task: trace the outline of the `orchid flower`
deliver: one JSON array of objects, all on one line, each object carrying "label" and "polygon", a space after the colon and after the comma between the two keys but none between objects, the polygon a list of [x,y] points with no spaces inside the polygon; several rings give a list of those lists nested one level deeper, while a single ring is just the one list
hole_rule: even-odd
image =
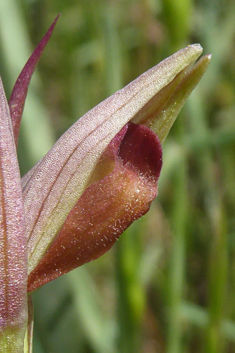
[{"label": "orchid flower", "polygon": [[202,51],[200,44],[191,45],[179,51],[142,75],[91,110],[76,122],[56,143],[43,159],[36,164],[21,180],[16,152],[20,123],[29,83],[37,63],[51,35],[58,17],[54,22],[27,62],[15,84],[9,102],[7,102],[2,84],[0,86],[0,209],[0,350],[6,352],[19,352],[30,351],[31,340],[30,327],[31,317],[28,313],[27,293],[79,266],[97,258],[109,250],[124,230],[134,221],[146,213],[157,194],[157,183],[162,165],[162,144],[185,101],[204,73],[210,61],[210,55],[206,55],[196,62]]}]

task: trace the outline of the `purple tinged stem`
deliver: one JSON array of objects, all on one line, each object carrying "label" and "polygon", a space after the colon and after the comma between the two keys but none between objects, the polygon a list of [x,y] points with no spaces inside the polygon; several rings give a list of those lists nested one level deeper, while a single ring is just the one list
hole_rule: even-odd
[{"label": "purple tinged stem", "polygon": [[0,348],[0,352],[13,352],[17,353],[22,352],[27,319],[27,294],[26,290],[27,280],[27,249],[25,231],[25,225],[24,208],[19,169],[13,136],[10,115],[3,87],[0,80],[0,116],[1,120],[0,133]]}]

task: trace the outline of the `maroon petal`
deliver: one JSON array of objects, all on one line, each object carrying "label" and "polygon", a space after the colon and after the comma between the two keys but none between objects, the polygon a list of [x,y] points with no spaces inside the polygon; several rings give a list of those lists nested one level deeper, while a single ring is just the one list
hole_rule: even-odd
[{"label": "maroon petal", "polygon": [[[83,264],[99,257],[110,249],[120,235],[130,224],[148,211],[151,203],[157,194],[157,182],[162,164],[162,149],[156,134],[146,127],[129,123],[121,131],[111,142],[100,160],[96,175],[93,175],[93,180],[99,180],[92,183],[85,191],[75,206],[69,214],[61,230],[41,261],[29,275],[28,282],[28,292]],[[109,169],[114,169],[111,173],[100,180],[102,173],[106,174]]]},{"label": "maroon petal", "polygon": [[24,106],[28,89],[29,84],[33,73],[38,62],[43,52],[45,47],[49,40],[51,36],[58,19],[60,15],[58,15],[51,26],[30,57],[25,65],[18,78],[15,84],[11,95],[9,101],[9,105],[11,117],[12,121],[15,144],[17,145],[18,141],[20,125]]}]

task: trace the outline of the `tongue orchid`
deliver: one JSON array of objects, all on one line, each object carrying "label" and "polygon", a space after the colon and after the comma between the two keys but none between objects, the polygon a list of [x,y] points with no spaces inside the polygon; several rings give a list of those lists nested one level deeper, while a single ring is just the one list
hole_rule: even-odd
[{"label": "tongue orchid", "polygon": [[200,80],[210,62],[210,55],[206,55],[196,62],[203,50],[199,44],[191,45],[179,51],[142,75],[91,110],[76,122],[57,142],[42,160],[37,163],[20,181],[20,176],[15,147],[17,144],[21,119],[30,79],[56,24],[57,18],[26,64],[16,82],[9,103],[7,103],[3,87],[0,87],[0,104],[1,122],[0,145],[0,190],[1,194],[0,261],[0,342],[5,348],[14,347],[14,352],[22,352],[23,339],[27,320],[27,300],[26,287],[29,293],[44,284],[73,269],[100,256],[110,249],[122,232],[134,221],[146,213],[157,194],[157,184],[162,165],[162,144],[185,101]]}]

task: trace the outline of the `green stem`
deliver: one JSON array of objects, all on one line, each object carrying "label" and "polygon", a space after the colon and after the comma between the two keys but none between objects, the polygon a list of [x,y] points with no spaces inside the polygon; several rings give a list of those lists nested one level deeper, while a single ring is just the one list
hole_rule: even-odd
[{"label": "green stem", "polygon": [[182,290],[184,282],[185,266],[185,253],[186,231],[187,209],[187,200],[186,179],[187,177],[185,160],[182,160],[177,170],[175,190],[176,190],[175,197],[175,202],[173,218],[173,228],[174,234],[172,254],[169,279],[169,313],[168,317],[169,321],[168,328],[167,353],[178,353],[182,352],[181,345],[182,328],[181,323],[181,316],[180,309],[182,301]]}]

